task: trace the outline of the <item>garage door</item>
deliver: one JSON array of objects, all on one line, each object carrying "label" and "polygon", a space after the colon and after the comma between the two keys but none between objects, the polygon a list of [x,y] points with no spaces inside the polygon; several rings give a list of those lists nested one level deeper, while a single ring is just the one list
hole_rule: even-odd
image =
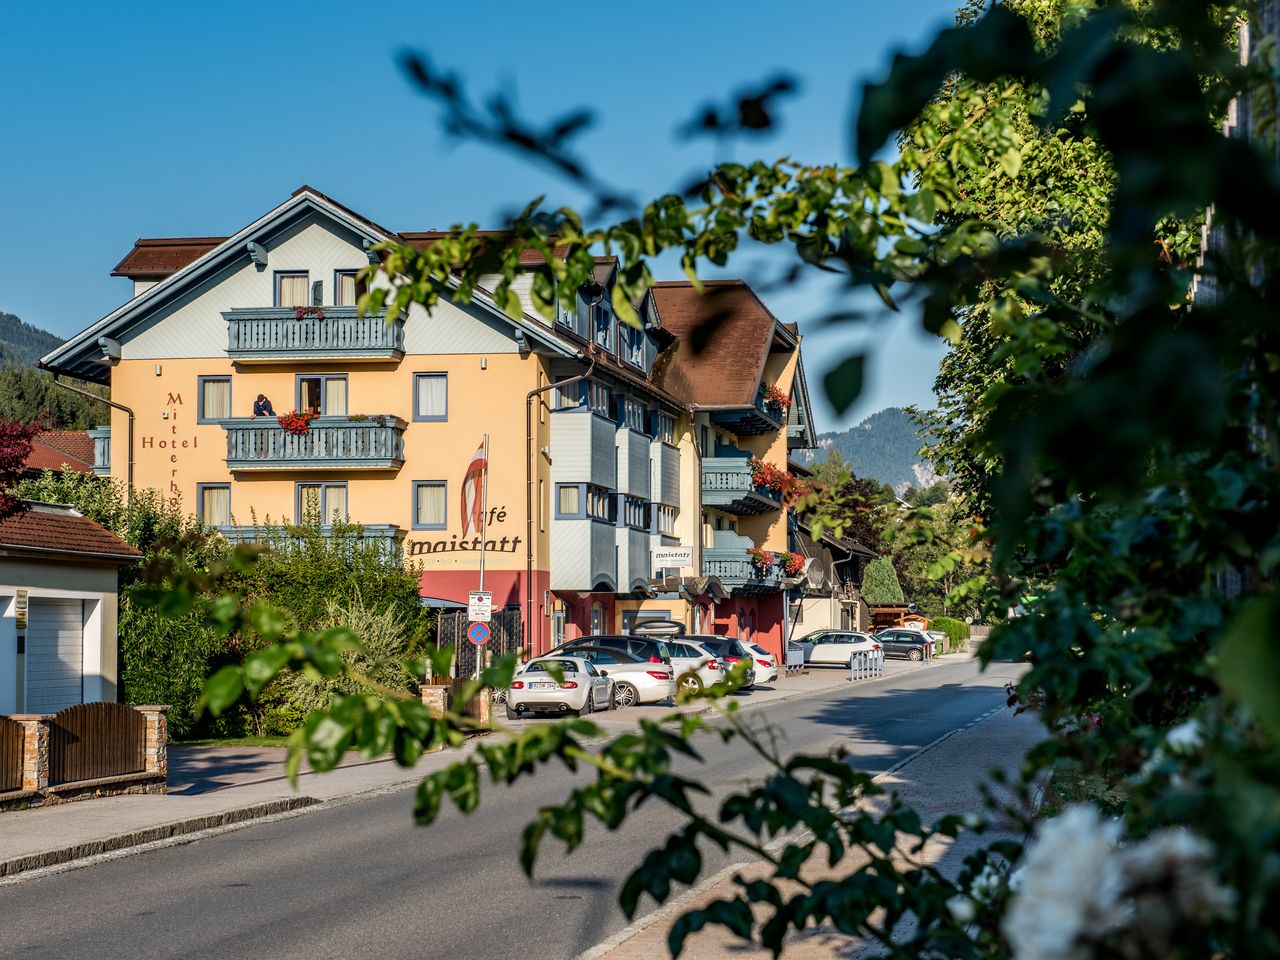
[{"label": "garage door", "polygon": [[26,647],[26,694],[25,711],[31,713],[55,713],[69,706],[82,702],[83,633],[83,600],[34,599],[30,600]]}]

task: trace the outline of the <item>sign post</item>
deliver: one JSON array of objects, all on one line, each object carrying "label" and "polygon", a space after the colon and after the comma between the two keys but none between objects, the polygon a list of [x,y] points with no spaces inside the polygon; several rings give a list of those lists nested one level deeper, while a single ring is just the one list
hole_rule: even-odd
[{"label": "sign post", "polygon": [[[483,624],[483,640],[472,640],[481,645],[489,640],[489,629],[488,624],[491,614],[491,594],[484,591],[488,514],[488,478],[489,456],[489,434],[485,432],[483,442],[484,457],[481,484],[481,516],[479,532],[481,543],[479,567],[479,587],[477,591],[469,595],[469,607],[475,606],[477,595],[484,598],[483,609],[484,616],[482,621],[473,614],[470,618],[473,622],[471,629]],[[482,658],[477,650],[475,669],[475,678],[479,678]]]}]

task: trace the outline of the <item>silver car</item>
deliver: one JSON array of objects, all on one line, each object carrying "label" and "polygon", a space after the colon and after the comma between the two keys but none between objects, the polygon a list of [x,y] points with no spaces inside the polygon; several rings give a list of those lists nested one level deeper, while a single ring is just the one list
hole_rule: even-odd
[{"label": "silver car", "polygon": [[671,655],[672,666],[677,682],[682,689],[694,692],[723,681],[726,669],[713,653],[696,641],[683,638],[667,638],[666,643]]},{"label": "silver car", "polygon": [[[611,709],[614,698],[614,684],[609,676],[584,659],[565,656],[558,656],[532,660],[522,666],[508,689],[506,699],[506,717],[515,721],[523,712],[587,715],[598,709]],[[548,666],[553,664],[560,669],[562,678],[558,681],[549,671]]]},{"label": "silver car", "polygon": [[769,683],[778,680],[778,664],[775,656],[758,644],[749,644],[749,648],[753,655],[756,662],[755,670],[757,683]]},{"label": "silver car", "polygon": [[805,662],[812,665],[829,664],[849,667],[855,653],[869,653],[881,650],[882,645],[879,640],[864,633],[854,631],[832,630],[823,630],[803,636],[798,642],[805,649]]}]

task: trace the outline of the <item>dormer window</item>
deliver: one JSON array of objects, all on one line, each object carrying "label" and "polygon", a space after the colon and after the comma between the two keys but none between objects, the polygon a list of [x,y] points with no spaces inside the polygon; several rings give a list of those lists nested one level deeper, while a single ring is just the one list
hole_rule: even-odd
[{"label": "dormer window", "polygon": [[275,272],[275,307],[305,307],[310,306],[310,289],[309,276],[306,271]]}]

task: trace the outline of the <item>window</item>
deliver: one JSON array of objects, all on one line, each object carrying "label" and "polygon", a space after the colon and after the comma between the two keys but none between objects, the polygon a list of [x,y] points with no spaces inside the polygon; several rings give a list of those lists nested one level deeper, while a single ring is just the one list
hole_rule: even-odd
[{"label": "window", "polygon": [[628,496],[622,496],[622,520],[625,525],[636,529],[647,530],[649,525],[648,504],[644,500]]},{"label": "window", "polygon": [[557,504],[556,511],[558,516],[565,517],[578,517],[583,516],[582,499],[582,488],[578,485],[557,485]]},{"label": "window", "polygon": [[310,306],[310,293],[309,274],[304,271],[275,272],[275,306],[280,307],[289,307]]},{"label": "window", "polygon": [[592,412],[608,417],[610,416],[610,391],[602,384],[592,381],[587,381],[587,401]]},{"label": "window", "polygon": [[601,603],[597,602],[592,605],[590,616],[591,634],[602,634],[604,623],[604,611]]},{"label": "window", "polygon": [[414,421],[447,421],[447,407],[448,381],[446,373],[420,373],[414,375]]},{"label": "window", "polygon": [[605,302],[601,301],[592,305],[592,310],[594,325],[594,342],[607,351],[614,353],[618,352],[614,341],[614,326],[612,313]]},{"label": "window", "polygon": [[653,433],[654,439],[673,446],[675,442],[675,419],[671,415],[656,411],[653,417]]},{"label": "window", "polygon": [[554,408],[558,410],[578,408],[582,405],[583,384],[580,380],[563,387],[558,386],[554,392]]},{"label": "window", "polygon": [[622,401],[622,409],[619,425],[640,433],[645,433],[645,407],[637,400],[627,398]]},{"label": "window", "polygon": [[318,482],[297,484],[297,518],[299,523],[318,522],[323,526],[331,525],[336,521],[345,522],[348,514],[347,503],[347,484],[343,482],[332,483]]},{"label": "window", "polygon": [[414,485],[414,506],[413,525],[414,529],[445,529],[447,525],[447,486],[445,481],[416,481]]},{"label": "window", "polygon": [[358,279],[358,272],[354,270],[341,270],[334,273],[334,304],[341,306],[352,306],[356,305],[360,296],[367,292],[367,286]]},{"label": "window", "polygon": [[677,507],[659,504],[655,505],[656,525],[656,533],[671,535],[675,533],[675,525],[677,513]]},{"label": "window", "polygon": [[589,484],[586,487],[586,512],[589,517],[616,523],[616,499],[606,488]]},{"label": "window", "polygon": [[540,532],[545,532],[546,528],[545,521],[546,503],[545,496],[545,481],[539,478],[538,485],[538,524]]},{"label": "window", "polygon": [[230,484],[197,484],[199,520],[207,526],[226,526],[231,524]]},{"label": "window", "polygon": [[199,377],[198,408],[198,423],[213,423],[231,417],[231,377]]},{"label": "window", "polygon": [[296,406],[299,411],[309,411],[320,415],[333,416],[345,416],[347,412],[347,379],[345,375],[307,375],[297,377],[297,399]]},{"label": "window", "polygon": [[622,359],[634,366],[643,368],[644,362],[645,333],[640,328],[627,324],[619,324],[620,334]]}]

